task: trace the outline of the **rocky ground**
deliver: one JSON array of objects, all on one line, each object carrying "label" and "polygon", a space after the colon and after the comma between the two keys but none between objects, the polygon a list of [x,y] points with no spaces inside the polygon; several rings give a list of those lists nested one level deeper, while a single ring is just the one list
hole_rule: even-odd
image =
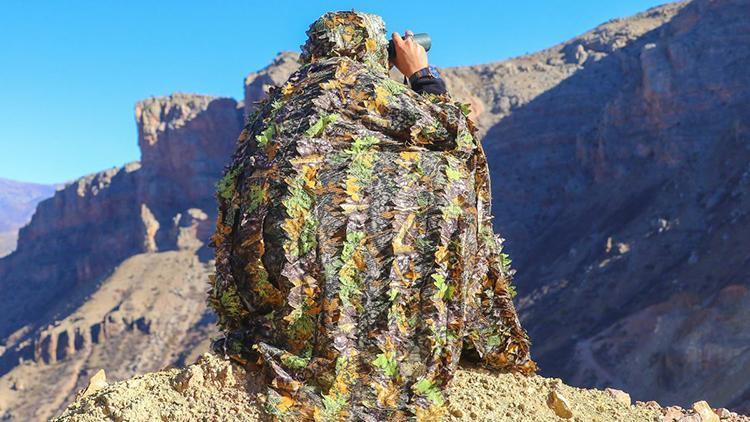
[{"label": "rocky ground", "polygon": [[[260,421],[269,420],[263,411],[264,397],[256,375],[229,361],[212,354],[203,354],[196,363],[183,369],[168,369],[108,385],[101,373],[94,376],[88,387],[81,391],[75,401],[54,421],[63,422],[90,422],[107,420],[124,421],[180,421],[197,420]],[[464,368],[459,370],[451,384],[449,392],[450,407],[447,419],[453,421],[522,421],[537,422],[566,420],[581,421],[601,421],[710,422],[727,421],[750,422],[750,417],[741,416],[724,409],[712,409],[706,402],[697,402],[691,410],[674,407],[663,408],[655,402],[637,402],[633,404],[628,394],[618,390],[602,390],[574,388],[564,384],[559,379],[511,374],[496,374],[477,368]]]}]

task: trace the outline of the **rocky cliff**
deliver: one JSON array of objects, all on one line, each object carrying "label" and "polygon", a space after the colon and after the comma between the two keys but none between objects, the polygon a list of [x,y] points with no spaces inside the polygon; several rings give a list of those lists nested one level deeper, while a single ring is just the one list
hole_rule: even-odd
[{"label": "rocky cliff", "polygon": [[255,109],[255,103],[265,97],[270,87],[282,85],[294,71],[298,69],[299,65],[297,61],[299,56],[299,53],[286,51],[278,54],[268,66],[256,72],[252,72],[245,77],[244,84],[244,111],[247,118]]},{"label": "rocky cliff", "polygon": [[[504,234],[517,271],[518,305],[544,375],[561,377],[577,386],[614,386],[631,392],[635,399],[686,405],[705,398],[714,406],[747,409],[750,397],[748,340],[750,336],[750,256],[747,251],[750,178],[748,132],[750,92],[750,3],[746,0],[696,0],[662,6],[629,18],[615,20],[550,49],[497,63],[442,69],[452,94],[471,104],[490,161],[496,227]],[[234,144],[242,120],[269,85],[282,83],[296,67],[296,53],[282,53],[266,68],[249,75],[245,81],[244,108],[233,100],[182,94],[144,101],[135,107],[142,161],[82,178],[40,205],[31,223],[21,233],[18,251],[0,261],[0,308],[7,311],[0,323],[0,413],[20,419],[44,419],[59,411],[96,368],[117,368],[111,377],[118,379],[184,362],[202,348],[211,332],[211,318],[200,299],[210,253],[204,248],[214,214],[213,185]],[[39,394],[55,398],[39,407]]]},{"label": "rocky cliff", "polygon": [[[206,317],[203,292],[207,276],[205,243],[213,230],[214,213],[213,190],[242,125],[242,110],[235,100],[197,95],[177,94],[168,97],[152,98],[137,103],[135,112],[143,160],[78,179],[40,204],[31,222],[20,231],[18,250],[0,261],[0,307],[3,311],[0,329],[0,416],[6,408],[24,420],[28,415],[43,420],[57,410],[77,384],[79,375],[98,362],[122,364],[122,377],[164,366],[189,352],[185,344],[201,343],[208,335],[193,326]],[[34,393],[42,393],[51,400],[39,407]]]},{"label": "rocky cliff", "polygon": [[136,105],[135,112],[138,129],[138,143],[141,153],[142,177],[146,182],[139,185],[138,195],[146,202],[160,223],[167,222],[179,213],[191,207],[201,208],[206,212],[214,211],[215,205],[213,197],[215,184],[229,156],[234,152],[236,138],[243,125],[241,105],[231,98],[217,98],[200,95],[175,94],[166,98],[153,98],[142,101]]},{"label": "rocky cliff", "polygon": [[37,204],[42,200],[52,196],[55,190],[55,186],[21,182],[0,178],[0,257],[7,255],[15,249],[19,229],[28,222],[33,214]]},{"label": "rocky cliff", "polygon": [[193,230],[208,234],[212,229],[211,217],[214,213],[213,187],[233,146],[241,124],[241,111],[234,100],[182,94],[176,94],[169,97],[148,99],[136,105],[136,117],[143,160],[84,177],[70,184],[40,204],[30,224],[20,230],[18,249],[0,263],[0,289],[16,293],[0,296],[0,306],[7,311],[0,325],[0,338],[7,336],[37,319],[42,311],[54,306],[70,293],[92,288],[97,280],[125,259],[137,253],[178,248],[191,239],[183,233]]},{"label": "rocky cliff", "polygon": [[750,4],[746,1],[695,1],[652,10],[633,19],[612,22],[570,42],[510,63],[469,68],[485,74],[502,74],[501,68],[523,67],[549,76],[549,66],[577,66],[575,72],[509,110],[509,114],[488,128],[483,142],[490,160],[497,227],[505,234],[519,273],[519,309],[535,343],[534,351],[543,371],[584,386],[614,386],[631,391],[637,399],[649,397],[668,403],[704,398],[724,406],[746,407],[750,398],[748,292],[750,285],[750,256],[747,252],[750,174],[750,72]]}]

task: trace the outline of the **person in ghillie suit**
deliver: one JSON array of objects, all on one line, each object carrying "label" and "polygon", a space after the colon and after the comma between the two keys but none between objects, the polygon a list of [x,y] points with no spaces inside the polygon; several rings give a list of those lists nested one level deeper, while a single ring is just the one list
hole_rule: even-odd
[{"label": "person in ghillie suit", "polygon": [[302,67],[260,104],[239,137],[236,153],[218,185],[219,215],[213,242],[216,249],[216,272],[208,295],[225,335],[213,348],[241,362],[258,362],[268,376],[267,410],[281,420],[439,420],[446,413],[445,389],[463,353],[491,369],[532,373],[536,368],[529,354],[529,342],[513,307],[509,262],[491,225],[490,190],[486,160],[465,107],[444,95],[418,94],[390,78],[384,23],[378,16],[355,12],[326,13],[310,27],[301,58]]}]

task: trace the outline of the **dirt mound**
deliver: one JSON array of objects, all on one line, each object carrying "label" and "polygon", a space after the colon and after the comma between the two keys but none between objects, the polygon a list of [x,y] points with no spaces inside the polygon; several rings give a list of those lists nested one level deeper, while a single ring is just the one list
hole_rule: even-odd
[{"label": "dirt mound", "polygon": [[[122,421],[145,421],[160,420],[181,421],[192,420],[265,421],[263,388],[258,384],[258,378],[241,367],[212,354],[204,354],[196,363],[183,369],[168,369],[109,385],[96,378],[55,421],[80,422],[109,420]],[[474,368],[462,368],[457,373],[449,388],[450,406],[448,419],[454,421],[559,421],[563,419],[578,421],[729,421],[750,422],[750,418],[733,414],[723,409],[713,410],[697,402],[694,410],[684,410],[677,407],[662,408],[654,402],[630,404],[630,398],[626,393],[616,390],[579,389],[565,385],[559,379],[509,374],[496,374]]]},{"label": "dirt mound", "polygon": [[65,410],[57,420],[62,421],[91,421],[114,420],[118,421],[183,420],[235,420],[256,421],[263,420],[262,398],[252,376],[249,376],[243,368],[211,354],[205,354],[194,364],[182,369],[168,369],[139,376],[95,390],[96,386],[91,385],[80,393],[75,402]]}]

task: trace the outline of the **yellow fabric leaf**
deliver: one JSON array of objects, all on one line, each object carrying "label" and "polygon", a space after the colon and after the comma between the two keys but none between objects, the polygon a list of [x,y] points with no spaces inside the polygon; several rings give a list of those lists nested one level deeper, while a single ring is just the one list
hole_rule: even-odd
[{"label": "yellow fabric leaf", "polygon": [[341,87],[341,85],[338,80],[332,79],[332,80],[325,82],[321,83],[320,86],[323,90],[326,90],[337,89]]},{"label": "yellow fabric leaf", "polygon": [[316,179],[317,169],[316,167],[308,166],[303,167],[303,177],[305,181],[305,186],[311,189],[315,189],[318,183]]},{"label": "yellow fabric leaf", "polygon": [[279,411],[283,413],[288,411],[296,402],[291,398],[287,396],[282,396],[276,407]]},{"label": "yellow fabric leaf", "polygon": [[335,72],[335,78],[338,79],[342,78],[347,71],[348,71],[349,65],[349,61],[343,60],[341,61],[340,61]]},{"label": "yellow fabric leaf", "polygon": [[428,408],[416,407],[416,422],[428,422],[440,420],[443,420],[447,413],[445,407],[441,406],[432,405]]},{"label": "yellow fabric leaf", "polygon": [[400,153],[401,160],[402,159],[408,161],[416,161],[419,157],[420,153],[419,152],[411,151],[404,151]]},{"label": "yellow fabric leaf", "polygon": [[397,234],[394,238],[392,242],[393,254],[401,254],[415,251],[411,245],[404,245],[403,241],[408,231],[411,227],[414,221],[415,215],[411,212],[406,218],[404,222],[401,226]]},{"label": "yellow fabric leaf", "polygon": [[362,255],[359,251],[356,251],[352,256],[352,258],[358,270],[364,270],[366,267],[366,263],[363,256]]},{"label": "yellow fabric leaf", "polygon": [[378,405],[387,408],[391,408],[397,406],[397,399],[399,390],[395,388],[390,382],[387,386],[382,386],[378,384],[375,384],[375,388],[377,392],[377,397]]},{"label": "yellow fabric leaf", "polygon": [[346,181],[346,191],[353,201],[359,201],[360,199],[359,193],[360,187],[356,178],[352,177],[348,177]]},{"label": "yellow fabric leaf", "polygon": [[375,90],[376,96],[375,100],[374,105],[377,110],[382,113],[386,107],[388,103],[391,96],[390,92],[382,86],[377,86]]},{"label": "yellow fabric leaf", "polygon": [[359,204],[361,205],[350,203],[344,203],[340,205],[340,206],[344,212],[344,214],[350,214],[359,210],[365,208],[369,205],[365,204]]},{"label": "yellow fabric leaf", "polygon": [[369,38],[365,41],[365,45],[367,52],[374,52],[377,48],[377,44],[375,40],[371,38]]},{"label": "yellow fabric leaf", "polygon": [[290,218],[285,220],[283,227],[285,231],[289,236],[294,238],[298,238],[305,220],[298,218]]},{"label": "yellow fabric leaf", "polygon": [[442,263],[446,261],[446,256],[447,258],[448,252],[447,247],[444,245],[440,245],[435,253],[436,262],[437,261],[438,263]]},{"label": "yellow fabric leaf", "polygon": [[282,95],[287,96],[291,94],[295,91],[295,87],[294,86],[291,82],[287,82],[281,89]]},{"label": "yellow fabric leaf", "polygon": [[346,76],[339,79],[339,83],[343,86],[344,85],[351,85],[355,83],[356,81],[356,74],[350,74]]},{"label": "yellow fabric leaf", "polygon": [[321,154],[310,154],[303,156],[297,157],[290,160],[290,163],[295,166],[318,163],[324,158]]},{"label": "yellow fabric leaf", "polygon": [[363,103],[366,107],[368,102],[369,101],[366,101],[369,97],[366,92],[353,90],[348,93],[349,100],[350,99],[354,104]]}]

